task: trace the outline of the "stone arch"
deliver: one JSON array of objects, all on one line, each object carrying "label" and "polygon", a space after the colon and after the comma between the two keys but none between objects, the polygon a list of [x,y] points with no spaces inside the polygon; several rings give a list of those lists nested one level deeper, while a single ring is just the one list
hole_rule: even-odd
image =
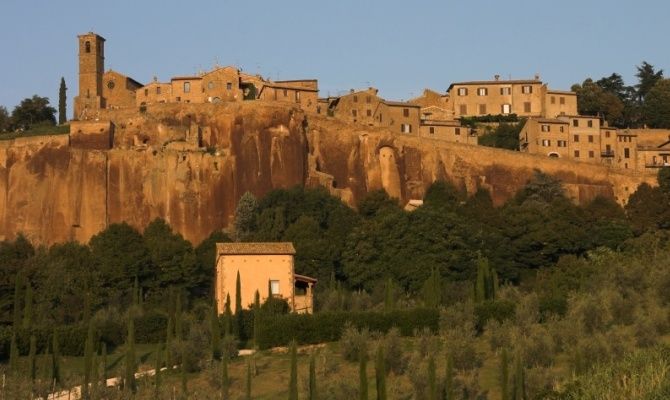
[{"label": "stone arch", "polygon": [[549,154],[548,152],[548,156],[552,158],[560,158],[560,155],[558,153],[554,152],[550,152]]}]

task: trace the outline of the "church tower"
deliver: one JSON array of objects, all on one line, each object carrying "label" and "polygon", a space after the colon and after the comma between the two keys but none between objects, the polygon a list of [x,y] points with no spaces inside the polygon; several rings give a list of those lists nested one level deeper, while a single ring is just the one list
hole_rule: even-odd
[{"label": "church tower", "polygon": [[99,35],[92,32],[78,36],[79,46],[79,92],[74,101],[74,119],[86,119],[88,115],[94,113],[98,110],[105,107],[105,101],[102,95],[102,81],[104,70],[104,45],[105,39]]}]

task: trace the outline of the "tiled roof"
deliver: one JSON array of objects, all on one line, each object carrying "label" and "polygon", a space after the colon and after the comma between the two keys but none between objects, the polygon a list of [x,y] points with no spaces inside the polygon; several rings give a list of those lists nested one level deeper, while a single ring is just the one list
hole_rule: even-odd
[{"label": "tiled roof", "polygon": [[408,102],[388,101],[384,100],[383,103],[390,106],[407,107],[409,107],[420,108],[421,106],[417,104],[408,103]]},{"label": "tiled roof", "polygon": [[272,255],[276,254],[283,255],[294,255],[296,252],[292,242],[237,242],[239,243],[217,243],[217,250],[218,254],[231,255]]}]

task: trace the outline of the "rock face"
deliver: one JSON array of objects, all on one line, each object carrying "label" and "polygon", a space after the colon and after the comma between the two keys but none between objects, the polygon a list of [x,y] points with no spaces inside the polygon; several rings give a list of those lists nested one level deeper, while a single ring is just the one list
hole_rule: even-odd
[{"label": "rock face", "polygon": [[[111,223],[125,221],[141,230],[155,217],[162,217],[187,239],[197,244],[214,230],[226,227],[232,220],[237,201],[247,190],[260,197],[272,189],[298,185],[323,186],[352,206],[369,191],[383,188],[402,203],[423,197],[425,189],[435,180],[447,179],[471,193],[481,187],[489,190],[496,204],[502,204],[529,180],[535,168],[562,179],[569,194],[578,202],[586,202],[598,195],[606,195],[623,203],[641,182],[655,183],[655,177],[616,171],[603,166],[548,158],[508,151],[392,134],[386,130],[344,124],[332,119],[310,114],[278,104],[235,103],[231,104],[165,105],[155,106],[140,114],[133,110],[113,110],[102,116],[113,122],[113,147],[109,149],[72,143],[67,135],[35,137],[0,142],[0,236],[12,238],[21,231],[36,242],[48,244],[69,240],[85,241]],[[97,131],[86,132],[86,124],[78,124],[78,131],[93,143],[100,124],[90,123]]]}]

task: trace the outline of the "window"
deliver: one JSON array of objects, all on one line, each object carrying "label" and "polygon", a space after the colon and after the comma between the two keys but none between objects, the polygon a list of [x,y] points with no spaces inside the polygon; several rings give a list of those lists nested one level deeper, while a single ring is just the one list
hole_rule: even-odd
[{"label": "window", "polygon": [[531,112],[531,103],[529,102],[524,102],[524,112],[529,113]]},{"label": "window", "polygon": [[366,110],[366,114],[368,117],[372,116],[372,111],[369,109]]},{"label": "window", "polygon": [[366,96],[366,103],[371,103],[371,96]]},{"label": "window", "polygon": [[180,102],[181,101],[181,97],[177,96],[176,98],[176,102]]},{"label": "window", "polygon": [[574,135],[573,138],[573,142],[577,142],[575,143],[579,142],[579,135]]},{"label": "window", "polygon": [[511,112],[511,104],[503,104],[501,108],[502,114],[510,114]]},{"label": "window", "polygon": [[477,95],[480,96],[487,96],[488,94],[488,89],[486,88],[478,88],[477,91]]},{"label": "window", "polygon": [[231,82],[227,82],[226,87],[227,90],[232,90],[232,84]]},{"label": "window", "polygon": [[543,139],[542,142],[542,146],[547,147],[551,146],[551,141],[548,139]]},{"label": "window", "polygon": [[435,132],[435,131],[434,127],[429,127],[429,132],[430,134],[434,134]]},{"label": "window", "polygon": [[630,152],[629,148],[624,148],[624,158],[630,158]]},{"label": "window", "polygon": [[189,93],[190,91],[190,82],[184,82],[183,87],[183,92],[185,93]]},{"label": "window", "polygon": [[575,127],[579,127],[579,120],[575,119],[573,119],[573,126]]},{"label": "window", "polygon": [[357,110],[354,109],[350,112],[352,112],[352,116],[354,117],[357,117]]},{"label": "window", "polygon": [[594,142],[594,138],[593,135],[588,135],[588,141],[589,143],[593,143]]},{"label": "window", "polygon": [[409,117],[409,109],[405,108],[403,110],[403,116],[405,117]]},{"label": "window", "polygon": [[567,141],[563,140],[558,140],[557,142],[557,146],[560,147],[567,147]]},{"label": "window", "polygon": [[458,90],[457,92],[459,96],[467,96],[468,94],[468,89],[466,88],[458,88]]},{"label": "window", "polygon": [[479,114],[484,115],[487,113],[486,106],[485,104],[480,104],[479,107]]},{"label": "window", "polygon": [[550,125],[543,124],[542,126],[541,124],[541,131],[544,132],[550,132]]},{"label": "window", "polygon": [[460,135],[461,131],[460,128],[455,128],[455,135]]},{"label": "window", "polygon": [[91,46],[90,41],[86,41],[85,44],[85,51],[86,53],[90,53],[91,51]]},{"label": "window", "polygon": [[463,104],[459,106],[459,111],[460,115],[467,115],[467,105]]},{"label": "window", "polygon": [[145,97],[149,95],[148,94],[149,90],[147,89],[144,90],[144,95]]},{"label": "window", "polygon": [[560,97],[559,99],[559,103],[562,105],[566,104],[565,103],[565,97]]},{"label": "window", "polygon": [[283,89],[283,95],[284,97],[288,97],[288,91],[287,89]]},{"label": "window", "polygon": [[404,133],[410,133],[412,132],[412,128],[411,124],[401,124],[401,132]]},{"label": "window", "polygon": [[295,96],[294,94],[295,102],[299,103],[300,101],[300,93],[299,91],[295,91]]},{"label": "window", "polygon": [[353,97],[353,102],[358,102],[358,97],[359,96],[355,95]]},{"label": "window", "polygon": [[560,126],[559,129],[559,130],[562,134],[564,131],[564,126]]},{"label": "window", "polygon": [[523,87],[522,85],[522,93],[525,94],[531,94],[532,92],[532,86],[528,85],[524,85]]},{"label": "window", "polygon": [[208,82],[208,86],[207,84],[209,90],[213,89],[215,85],[213,81]]},{"label": "window", "polygon": [[574,150],[574,156],[575,158],[579,158],[580,157],[580,153],[579,150]]},{"label": "window", "polygon": [[279,280],[270,280],[270,289],[271,293],[273,296],[277,296],[281,294],[280,293]]},{"label": "window", "polygon": [[589,158],[594,158],[594,151],[592,150],[590,150],[588,154],[589,156]]},{"label": "window", "polygon": [[158,86],[156,88],[156,94],[160,95],[161,93],[161,88],[162,87]]},{"label": "window", "polygon": [[606,138],[610,138],[610,131],[605,131],[605,136]]},{"label": "window", "polygon": [[503,95],[511,95],[511,87],[504,87],[500,88],[500,94]]},{"label": "window", "polygon": [[594,127],[593,126],[593,120],[588,120],[587,122],[587,126],[590,128]]},{"label": "window", "polygon": [[550,99],[551,104],[555,104],[556,103],[556,99],[555,96],[551,96]]}]

